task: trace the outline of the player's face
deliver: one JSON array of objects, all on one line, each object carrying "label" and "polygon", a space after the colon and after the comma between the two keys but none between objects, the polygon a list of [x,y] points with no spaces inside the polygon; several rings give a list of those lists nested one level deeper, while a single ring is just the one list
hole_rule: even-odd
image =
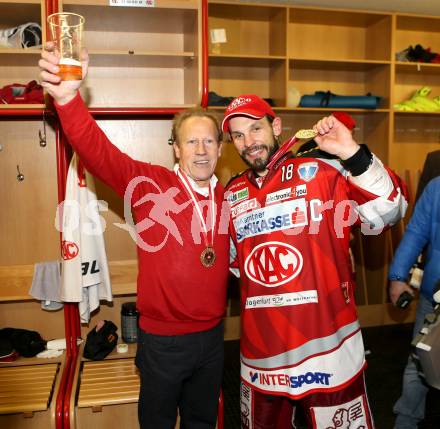
[{"label": "player's face", "polygon": [[212,120],[206,117],[190,117],[181,124],[179,131],[178,142],[174,144],[175,154],[179,161],[180,168],[190,177],[197,182],[200,187],[208,186],[210,179],[214,172],[218,159],[221,154],[221,144],[218,140],[218,136],[216,128]]},{"label": "player's face", "polygon": [[279,118],[275,118],[274,122],[271,125],[266,117],[258,120],[242,116],[236,116],[229,119],[229,129],[232,140],[239,154],[248,166],[258,173],[264,173],[271,157],[278,148],[278,144],[274,135],[279,135],[278,130],[278,126],[280,126]]}]

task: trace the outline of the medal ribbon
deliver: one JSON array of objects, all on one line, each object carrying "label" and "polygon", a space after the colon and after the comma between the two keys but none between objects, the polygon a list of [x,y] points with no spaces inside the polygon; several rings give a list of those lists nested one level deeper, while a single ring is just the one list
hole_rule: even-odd
[{"label": "medal ribbon", "polygon": [[177,169],[177,174],[179,178],[182,182],[186,190],[190,197],[198,215],[200,219],[204,234],[205,246],[209,247],[213,247],[214,241],[215,226],[216,212],[216,208],[214,196],[214,192],[212,188],[211,183],[209,183],[209,197],[211,202],[212,226],[211,243],[208,243],[208,229],[201,210],[199,206],[199,201],[192,190],[191,185],[188,179],[185,174],[181,172],[180,168]]}]

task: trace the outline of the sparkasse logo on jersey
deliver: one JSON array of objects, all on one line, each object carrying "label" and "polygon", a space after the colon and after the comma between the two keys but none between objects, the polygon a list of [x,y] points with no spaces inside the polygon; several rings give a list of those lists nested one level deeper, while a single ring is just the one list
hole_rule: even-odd
[{"label": "sparkasse logo on jersey", "polygon": [[275,287],[286,283],[293,279],[301,272],[303,265],[303,258],[300,252],[294,247],[285,243],[277,242],[266,242],[255,247],[246,259],[244,268],[248,278],[257,283],[267,287]]}]

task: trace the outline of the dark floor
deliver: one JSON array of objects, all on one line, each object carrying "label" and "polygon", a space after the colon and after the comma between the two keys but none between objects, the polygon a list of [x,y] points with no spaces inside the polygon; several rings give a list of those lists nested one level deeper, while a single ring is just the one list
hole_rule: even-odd
[{"label": "dark floor", "polygon": [[[367,355],[368,367],[366,374],[366,379],[369,398],[377,429],[392,429],[394,422],[392,408],[394,403],[400,394],[402,373],[406,363],[409,351],[412,331],[412,324],[367,328],[363,330],[365,347],[369,351]],[[240,429],[239,402],[239,341],[230,341],[225,343],[225,371],[223,391],[224,395],[224,405],[225,429]],[[440,429],[440,391],[434,389],[428,394],[426,420],[419,425],[419,429]]]}]

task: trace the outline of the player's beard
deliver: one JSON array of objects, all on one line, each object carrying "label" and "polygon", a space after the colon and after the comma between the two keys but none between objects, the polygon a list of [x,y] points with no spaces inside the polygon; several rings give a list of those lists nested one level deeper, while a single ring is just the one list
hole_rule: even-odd
[{"label": "player's beard", "polygon": [[[240,155],[244,162],[257,174],[265,171],[268,163],[277,150],[278,150],[279,146],[277,139],[274,135],[273,140],[271,147],[266,144],[255,145],[250,148],[244,149]],[[247,151],[258,149],[265,149],[266,156],[259,158],[257,158],[251,161],[246,158]]]}]

